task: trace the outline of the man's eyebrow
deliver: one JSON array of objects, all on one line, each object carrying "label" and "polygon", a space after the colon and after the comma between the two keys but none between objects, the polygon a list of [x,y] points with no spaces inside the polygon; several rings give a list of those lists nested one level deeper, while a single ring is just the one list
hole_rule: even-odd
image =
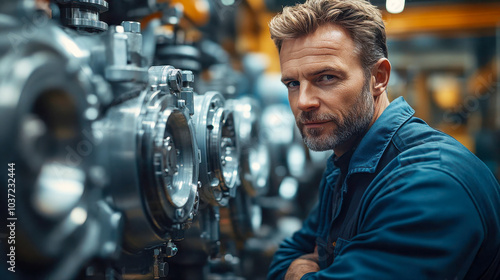
[{"label": "man's eyebrow", "polygon": [[316,76],[322,74],[326,72],[334,72],[340,75],[343,74],[341,73],[343,72],[338,69],[331,67],[327,67],[323,68],[314,72],[306,74],[307,77],[311,77]]},{"label": "man's eyebrow", "polygon": [[[313,72],[305,74],[306,77],[313,77],[322,74],[326,72],[333,72],[340,76],[344,76],[344,72],[338,69],[333,67],[328,66],[318,70],[317,70]],[[284,76],[281,78],[281,82],[286,85],[287,82],[291,81],[295,81],[297,79],[290,77]]]},{"label": "man's eyebrow", "polygon": [[289,77],[282,77],[281,81],[283,84],[287,84],[285,83],[291,81],[297,80],[296,79]]}]

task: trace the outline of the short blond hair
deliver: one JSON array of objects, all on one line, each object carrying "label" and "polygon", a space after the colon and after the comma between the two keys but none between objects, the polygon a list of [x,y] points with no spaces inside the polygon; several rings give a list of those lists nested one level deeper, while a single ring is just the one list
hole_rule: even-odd
[{"label": "short blond hair", "polygon": [[304,3],[284,8],[282,12],[276,15],[269,24],[271,37],[280,52],[283,40],[288,39],[295,39],[312,33],[321,25],[330,23],[335,24],[345,29],[351,37],[355,44],[356,48],[355,50],[359,57],[363,68],[367,71],[381,58],[388,57],[386,41],[386,37],[385,26],[379,9],[368,2],[364,0],[308,0]]}]

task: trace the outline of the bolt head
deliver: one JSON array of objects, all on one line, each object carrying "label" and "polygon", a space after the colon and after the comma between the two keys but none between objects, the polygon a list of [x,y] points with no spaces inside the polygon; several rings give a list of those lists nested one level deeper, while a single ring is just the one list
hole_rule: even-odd
[{"label": "bolt head", "polygon": [[182,225],[180,224],[173,224],[172,227],[172,229],[177,230],[181,230],[182,229]]},{"label": "bolt head", "polygon": [[176,92],[180,92],[181,91],[182,81],[182,77],[181,73],[178,69],[174,69],[174,70],[169,71],[167,78],[168,84],[171,89]]},{"label": "bolt head", "polygon": [[186,70],[182,71],[182,80],[185,82],[194,82],[194,76],[192,72],[192,71],[191,71]]},{"label": "bolt head", "polygon": [[176,217],[178,218],[182,218],[182,217],[184,214],[184,210],[181,208],[177,208],[175,214],[176,212]]},{"label": "bolt head", "polygon": [[114,33],[124,33],[124,31],[125,31],[123,26],[113,26],[111,30]]},{"label": "bolt head", "polygon": [[120,24],[123,26],[124,32],[139,33],[141,32],[141,27],[140,22],[130,21],[124,21]]}]

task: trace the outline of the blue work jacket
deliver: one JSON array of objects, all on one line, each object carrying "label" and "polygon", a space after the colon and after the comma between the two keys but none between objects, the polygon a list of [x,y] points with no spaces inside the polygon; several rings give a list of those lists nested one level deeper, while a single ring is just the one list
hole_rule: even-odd
[{"label": "blue work jacket", "polygon": [[[333,156],[329,160],[320,185],[319,202],[306,219],[301,229],[281,244],[271,264],[268,279],[283,279],[291,262],[303,254],[312,253],[317,245],[321,271],[304,275],[301,279],[438,279],[442,280],[469,279],[500,279],[500,185],[484,163],[453,138],[428,126],[423,120],[413,117],[414,111],[401,96],[390,104],[365,135],[352,155],[345,179],[341,184],[336,184],[340,171],[334,164]],[[332,226],[338,229],[332,237]]]}]

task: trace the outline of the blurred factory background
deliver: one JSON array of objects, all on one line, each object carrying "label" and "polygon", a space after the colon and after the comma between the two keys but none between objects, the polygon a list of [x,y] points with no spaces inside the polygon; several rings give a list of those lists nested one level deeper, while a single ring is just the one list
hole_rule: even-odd
[{"label": "blurred factory background", "polygon": [[[298,229],[316,199],[318,181],[330,152],[311,152],[303,145],[288,104],[286,88],[281,84],[278,54],[269,36],[268,21],[285,5],[293,5],[295,0],[5,0],[0,3],[0,128],[0,177],[5,187],[1,193],[0,238],[0,279],[257,279],[264,279],[273,254],[282,240]],[[453,136],[484,161],[500,179],[500,1],[432,0],[372,0],[382,9],[388,34],[389,57],[393,68],[388,94],[391,100],[402,95],[416,110],[416,114],[431,125]]]}]

